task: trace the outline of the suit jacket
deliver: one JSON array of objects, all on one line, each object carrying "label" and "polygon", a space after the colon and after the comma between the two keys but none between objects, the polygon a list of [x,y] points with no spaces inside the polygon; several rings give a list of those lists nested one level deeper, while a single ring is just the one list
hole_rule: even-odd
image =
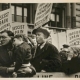
[{"label": "suit jacket", "polygon": [[30,61],[32,57],[31,52],[31,48],[28,44],[27,42],[23,42],[23,43],[16,47],[14,53],[16,55],[16,59],[15,70],[13,71],[16,71],[20,68],[22,64],[28,64]]},{"label": "suit jacket", "polygon": [[44,71],[51,72],[58,71],[61,66],[61,61],[58,50],[57,49],[55,46],[49,43],[46,43],[44,47],[40,50],[38,46],[36,52],[34,59],[31,60],[31,62],[35,68],[37,72],[40,72],[42,70],[46,70]]}]

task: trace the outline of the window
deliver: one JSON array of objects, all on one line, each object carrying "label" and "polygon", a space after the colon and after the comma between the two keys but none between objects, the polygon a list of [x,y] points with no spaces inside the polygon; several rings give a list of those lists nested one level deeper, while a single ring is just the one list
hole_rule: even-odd
[{"label": "window", "polygon": [[27,8],[24,8],[24,22],[27,22]]},{"label": "window", "polygon": [[62,12],[63,8],[57,8],[53,7],[52,10],[51,15],[51,19],[49,23],[49,26],[56,27],[62,27]]},{"label": "window", "polygon": [[14,6],[11,6],[11,13],[14,14]]},{"label": "window", "polygon": [[51,20],[54,21],[55,21],[55,14],[51,14]]},{"label": "window", "polygon": [[17,17],[16,21],[18,22],[22,22],[22,7],[16,7],[16,19]]},{"label": "window", "polygon": [[16,7],[17,15],[20,15],[21,17],[22,13],[22,7]]},{"label": "window", "polygon": [[56,17],[56,21],[59,22],[59,14],[57,14]]},{"label": "window", "polygon": [[12,3],[11,5],[12,13],[12,17],[13,23],[14,21],[19,22],[27,22],[27,4],[16,4]]},{"label": "window", "polygon": [[12,22],[14,22],[14,6],[11,6],[11,10],[12,16]]},{"label": "window", "polygon": [[76,3],[76,27],[80,27],[80,3]]},{"label": "window", "polygon": [[2,10],[5,10],[9,8],[9,4],[7,3],[3,3],[2,6]]},{"label": "window", "polygon": [[24,8],[24,16],[27,16],[27,8]]}]

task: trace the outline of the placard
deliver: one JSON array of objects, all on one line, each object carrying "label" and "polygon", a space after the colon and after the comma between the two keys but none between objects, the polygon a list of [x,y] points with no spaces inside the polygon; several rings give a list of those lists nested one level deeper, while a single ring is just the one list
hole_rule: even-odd
[{"label": "placard", "polygon": [[67,30],[67,44],[69,44],[71,46],[80,47],[80,29],[70,29],[72,30]]},{"label": "placard", "polygon": [[10,9],[6,9],[8,10],[0,11],[0,32],[6,29],[9,30],[10,30],[12,22],[11,10]]},{"label": "placard", "polygon": [[39,3],[37,7],[37,9],[35,17],[35,28],[37,28],[41,26],[47,22],[49,21],[52,8],[52,3]]},{"label": "placard", "polygon": [[27,23],[12,23],[12,33],[13,31],[15,35],[18,34],[23,34],[27,35],[27,32],[28,28]]}]

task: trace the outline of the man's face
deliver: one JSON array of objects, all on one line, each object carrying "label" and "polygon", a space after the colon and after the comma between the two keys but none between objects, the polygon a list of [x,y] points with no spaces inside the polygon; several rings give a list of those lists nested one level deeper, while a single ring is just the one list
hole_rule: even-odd
[{"label": "man's face", "polygon": [[36,39],[36,35],[33,34],[32,37],[32,39],[34,43],[34,45],[37,45]]},{"label": "man's face", "polygon": [[45,39],[45,35],[41,32],[36,32],[36,40],[38,44],[40,44],[44,43]]},{"label": "man's face", "polygon": [[5,45],[9,43],[11,39],[10,35],[9,37],[8,35],[5,31],[4,33],[1,33],[0,37],[1,45]]}]

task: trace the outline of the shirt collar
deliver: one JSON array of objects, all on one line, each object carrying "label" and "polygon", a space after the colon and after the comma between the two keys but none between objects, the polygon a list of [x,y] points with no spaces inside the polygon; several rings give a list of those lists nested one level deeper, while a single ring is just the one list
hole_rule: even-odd
[{"label": "shirt collar", "polygon": [[41,46],[40,44],[40,49],[41,49],[45,46],[46,42],[44,42]]}]

